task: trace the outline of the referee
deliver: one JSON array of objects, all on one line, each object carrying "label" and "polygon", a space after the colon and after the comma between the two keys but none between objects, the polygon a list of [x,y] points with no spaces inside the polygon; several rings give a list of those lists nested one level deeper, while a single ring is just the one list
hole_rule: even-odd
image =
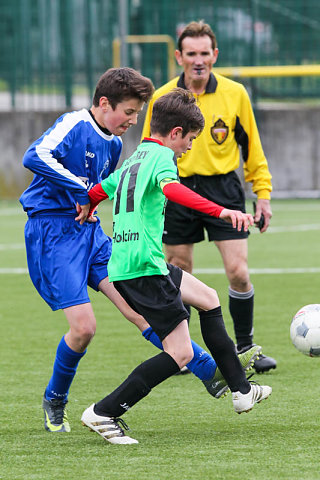
[{"label": "referee", "polygon": [[[261,144],[249,96],[242,85],[212,72],[212,66],[216,63],[219,53],[215,36],[208,24],[201,21],[189,23],[179,36],[175,59],[183,69],[183,73],[160,88],[156,91],[148,107],[142,137],[149,137],[152,110],[154,101],[177,86],[191,91],[195,97],[205,120],[205,128],[198,138],[194,140],[192,149],[178,159],[178,166],[181,183],[208,199],[231,209],[238,209],[245,212],[245,194],[235,170],[239,167],[240,156],[242,156],[245,181],[252,183],[252,190],[257,196],[257,205],[254,219],[262,234],[267,230],[272,213],[270,205],[271,176]],[[254,289],[249,277],[248,262],[248,232],[236,230],[221,220],[174,203],[169,201],[167,206],[163,239],[165,246],[167,261],[191,273],[193,266],[193,244],[204,240],[206,230],[209,241],[214,241],[222,257],[229,284],[229,309],[233,320],[238,353],[248,350],[253,344]],[[262,355],[254,363],[255,372],[262,373],[276,367],[276,361],[269,356]]]}]

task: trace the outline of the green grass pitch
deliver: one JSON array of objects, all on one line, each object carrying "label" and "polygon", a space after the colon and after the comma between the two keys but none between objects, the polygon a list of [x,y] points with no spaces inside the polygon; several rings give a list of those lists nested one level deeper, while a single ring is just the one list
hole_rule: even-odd
[{"label": "green grass pitch", "polygon": [[[92,292],[91,296],[98,323],[97,334],[80,364],[69,397],[68,414],[72,430],[70,434],[51,434],[44,431],[41,404],[44,388],[50,376],[57,343],[68,327],[62,312],[52,313],[34,289],[27,274],[23,238],[24,215],[18,202],[1,202],[2,222],[0,237],[1,344],[0,393],[1,397],[0,448],[1,462],[0,479],[7,480],[87,479],[144,480],[266,479],[281,480],[319,479],[319,434],[320,360],[303,356],[291,344],[289,333],[291,318],[300,307],[309,303],[320,303],[320,257],[319,253],[320,203],[315,200],[272,201],[273,211],[272,227],[263,236],[254,231],[249,240],[249,265],[252,270],[251,280],[255,288],[255,341],[263,346],[265,352],[278,360],[278,368],[270,373],[253,377],[257,382],[270,384],[274,390],[271,397],[257,406],[248,414],[238,415],[234,413],[230,396],[217,400],[209,396],[200,381],[191,375],[169,378],[123,417],[131,428],[130,434],[139,441],[139,445],[113,446],[81,425],[80,419],[83,409],[109,392],[123,380],[136,365],[157,352],[139,333],[102,295]],[[227,280],[221,272],[222,264],[214,245],[204,242],[195,248],[195,275],[218,290],[229,334],[234,337],[227,303]],[[106,231],[111,230],[110,204],[105,203],[99,211]],[[190,328],[193,339],[202,344],[197,314],[193,311]]]}]

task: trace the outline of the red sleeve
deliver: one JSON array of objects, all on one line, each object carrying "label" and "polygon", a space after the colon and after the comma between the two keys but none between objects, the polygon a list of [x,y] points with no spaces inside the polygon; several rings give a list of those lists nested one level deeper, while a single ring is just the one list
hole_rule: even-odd
[{"label": "red sleeve", "polygon": [[97,184],[93,187],[93,188],[89,190],[88,194],[90,201],[90,209],[88,215],[89,217],[93,214],[97,207],[100,202],[108,198],[108,196],[103,189],[101,185],[101,183]]},{"label": "red sleeve", "polygon": [[221,206],[213,202],[206,199],[185,186],[179,183],[169,183],[164,186],[163,191],[164,195],[170,200],[174,202],[210,215],[218,218],[224,208]]}]

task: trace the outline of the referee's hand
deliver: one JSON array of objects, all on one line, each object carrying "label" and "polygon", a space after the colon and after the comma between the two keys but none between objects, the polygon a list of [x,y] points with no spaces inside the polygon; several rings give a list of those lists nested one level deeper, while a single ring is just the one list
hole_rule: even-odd
[{"label": "referee's hand", "polygon": [[267,229],[270,223],[271,218],[272,216],[272,212],[270,202],[270,200],[266,199],[258,199],[257,201],[256,208],[254,203],[254,221],[255,223],[258,227],[261,233],[264,233]]}]

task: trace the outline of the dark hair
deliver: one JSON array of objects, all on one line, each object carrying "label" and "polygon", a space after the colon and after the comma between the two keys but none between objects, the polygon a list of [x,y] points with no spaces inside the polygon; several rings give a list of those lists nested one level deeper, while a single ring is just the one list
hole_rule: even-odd
[{"label": "dark hair", "polygon": [[182,52],[182,42],[184,38],[189,37],[201,37],[207,35],[211,40],[213,51],[217,46],[217,42],[216,37],[211,28],[209,24],[205,23],[201,20],[197,22],[195,21],[191,22],[187,25],[185,27],[179,37],[177,46],[179,51]]},{"label": "dark hair", "polygon": [[150,79],[141,75],[141,74],[132,68],[125,67],[121,68],[110,68],[99,78],[93,98],[93,105],[98,107],[100,98],[104,96],[107,98],[113,110],[115,109],[118,103],[131,98],[135,98],[146,103],[150,100],[154,91],[154,87]]},{"label": "dark hair", "polygon": [[191,131],[202,131],[204,127],[204,118],[198,106],[197,106],[195,98],[190,91],[180,88],[176,88],[157,99],[154,103],[152,113],[150,128],[152,134],[157,133],[165,137],[174,128],[178,126],[182,127],[182,135],[184,138],[186,134]]}]

